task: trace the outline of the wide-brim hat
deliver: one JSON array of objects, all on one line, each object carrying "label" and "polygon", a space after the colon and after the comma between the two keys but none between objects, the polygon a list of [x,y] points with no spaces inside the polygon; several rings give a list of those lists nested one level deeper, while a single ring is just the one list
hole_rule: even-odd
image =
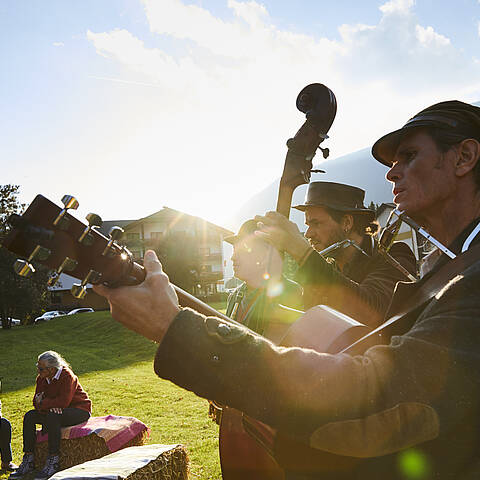
[{"label": "wide-brim hat", "polygon": [[385,135],[375,142],[372,148],[372,155],[380,162],[390,167],[392,166],[392,160],[395,154],[399,144],[405,134],[410,132],[413,128],[426,127],[434,127],[454,133],[465,135],[465,138],[475,138],[480,141],[480,108],[457,100],[452,100],[438,103],[426,108],[408,120],[406,124],[399,129]]},{"label": "wide-brim hat", "polygon": [[304,204],[292,207],[301,211],[305,211],[307,207],[314,206],[320,206],[347,213],[358,213],[374,215],[374,210],[365,208],[364,203],[365,191],[357,187],[349,185],[331,182],[313,182],[309,184]]},{"label": "wide-brim hat", "polygon": [[[223,240],[233,245],[239,241],[248,237],[253,237],[256,230],[258,231],[257,222],[251,219],[244,222],[241,226],[237,234],[235,235],[230,235],[224,238]],[[259,237],[254,237],[257,238]]]}]

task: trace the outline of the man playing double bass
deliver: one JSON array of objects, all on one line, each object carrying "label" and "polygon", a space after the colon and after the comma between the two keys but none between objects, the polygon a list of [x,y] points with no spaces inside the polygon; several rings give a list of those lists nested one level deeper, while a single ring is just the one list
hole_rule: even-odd
[{"label": "man playing double bass", "polygon": [[[374,220],[376,212],[363,206],[365,192],[361,189],[353,186],[330,182],[311,182],[308,187],[305,204],[293,207],[304,212],[307,229],[304,237],[299,231],[297,226],[279,213],[271,212],[255,218],[262,228],[257,234],[274,245],[279,251],[287,251],[299,265],[296,279],[304,288],[304,302],[306,307],[322,304],[327,305],[371,327],[375,327],[381,324],[391,299],[397,281],[406,281],[407,277],[397,268],[389,263],[379,251],[378,243],[374,238],[379,226]],[[396,242],[388,253],[411,274],[415,274],[416,266],[416,259],[409,247],[405,243]],[[320,252],[335,244],[339,245],[324,258]]]},{"label": "man playing double bass", "polygon": [[153,252],[148,252],[145,259],[147,279],[139,286],[110,289],[101,286],[94,289],[109,299],[114,318],[128,327],[159,343],[154,365],[157,374],[204,397],[216,398],[324,453],[335,454],[338,467],[350,462],[352,468],[344,474],[332,470],[311,474],[311,478],[332,479],[344,478],[360,480],[412,478],[411,465],[415,466],[415,478],[464,480],[480,478],[480,368],[478,340],[480,336],[480,261],[478,231],[480,216],[480,108],[456,100],[433,105],[417,114],[403,127],[381,138],[373,147],[374,157],[389,167],[387,177],[393,184],[394,200],[398,207],[458,256],[453,260],[443,254],[429,273],[415,284],[399,284],[381,334],[386,343],[362,349],[367,337],[345,353],[333,354],[317,353],[310,349],[278,347],[247,329],[179,307],[175,293]]}]

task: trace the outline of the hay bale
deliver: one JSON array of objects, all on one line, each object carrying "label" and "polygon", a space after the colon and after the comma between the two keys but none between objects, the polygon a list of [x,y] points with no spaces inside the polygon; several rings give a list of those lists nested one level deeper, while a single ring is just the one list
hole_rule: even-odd
[{"label": "hay bale", "polygon": [[[62,470],[92,460],[100,458],[111,453],[106,444],[105,440],[94,433],[83,437],[72,439],[61,439],[60,444],[60,467]],[[48,454],[48,441],[36,443],[35,450],[35,464],[36,468],[43,468]],[[147,436],[147,432],[145,429],[121,448],[136,446],[140,446],[145,444]]]},{"label": "hay bale", "polygon": [[126,448],[99,459],[90,461],[55,474],[50,480],[91,480],[107,478],[121,480],[189,480],[189,461],[187,451],[183,445],[167,445],[153,444],[143,446]]}]

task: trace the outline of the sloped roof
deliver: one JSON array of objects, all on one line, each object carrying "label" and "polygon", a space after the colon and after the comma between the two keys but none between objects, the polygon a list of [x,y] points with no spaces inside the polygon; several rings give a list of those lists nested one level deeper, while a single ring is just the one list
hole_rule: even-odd
[{"label": "sloped roof", "polygon": [[108,220],[103,222],[102,226],[98,229],[101,233],[108,237],[110,229],[114,226],[118,226],[123,228],[131,223],[135,221],[136,220]]},{"label": "sloped roof", "polygon": [[233,232],[210,222],[200,217],[187,214],[188,213],[183,212],[164,206],[162,209],[148,216],[132,221],[128,224],[123,226],[123,228],[128,229],[144,222],[152,222],[162,220],[174,220],[180,218],[184,218],[194,223],[204,224],[209,229],[215,230],[224,235],[232,235]]}]

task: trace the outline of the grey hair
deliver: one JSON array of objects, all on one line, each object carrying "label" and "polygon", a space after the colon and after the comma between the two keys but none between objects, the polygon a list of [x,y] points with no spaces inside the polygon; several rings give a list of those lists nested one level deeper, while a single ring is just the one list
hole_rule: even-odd
[{"label": "grey hair", "polygon": [[58,353],[54,351],[46,351],[38,356],[38,362],[43,361],[48,368],[54,368],[58,369],[61,367],[65,367],[70,368],[70,366],[66,360]]}]

